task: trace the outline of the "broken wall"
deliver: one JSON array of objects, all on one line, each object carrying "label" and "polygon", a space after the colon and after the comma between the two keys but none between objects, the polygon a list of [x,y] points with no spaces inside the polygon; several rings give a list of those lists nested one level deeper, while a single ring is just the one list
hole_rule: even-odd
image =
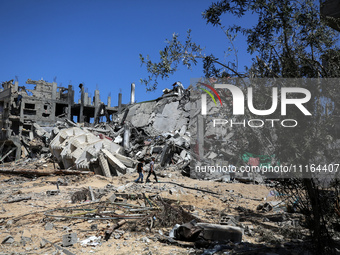
[{"label": "broken wall", "polygon": [[[158,100],[146,102],[135,104],[129,107],[129,111],[126,120],[134,126],[138,128],[143,128],[146,133],[151,134],[155,136],[159,135],[163,133],[172,132],[176,130],[180,130],[183,126],[187,126],[189,122],[190,112],[190,102],[187,100],[179,100],[178,97],[173,97],[171,98],[163,98]],[[124,112],[119,116],[121,120],[124,116]]]}]

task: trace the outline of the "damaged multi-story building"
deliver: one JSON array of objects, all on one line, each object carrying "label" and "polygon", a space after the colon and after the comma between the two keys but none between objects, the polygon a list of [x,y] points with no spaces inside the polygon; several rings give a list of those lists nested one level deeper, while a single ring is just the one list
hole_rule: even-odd
[{"label": "damaged multi-story building", "polygon": [[108,97],[108,103],[106,106],[100,99],[99,90],[95,90],[93,100],[85,90],[82,84],[79,85],[81,95],[78,103],[74,103],[74,89],[72,85],[68,85],[68,87],[59,87],[56,82],[49,83],[43,80],[34,80],[28,79],[25,86],[19,86],[18,81],[11,80],[2,83],[2,89],[0,93],[0,125],[1,129],[0,138],[0,151],[3,156],[0,160],[0,162],[4,161],[5,157],[11,158],[11,160],[20,158],[22,150],[22,142],[34,141],[34,127],[35,123],[43,127],[51,127],[59,120],[64,120],[65,118],[79,122],[98,122],[100,117],[104,116],[108,119],[121,108],[121,93],[120,96],[120,107],[111,107],[111,96]]}]

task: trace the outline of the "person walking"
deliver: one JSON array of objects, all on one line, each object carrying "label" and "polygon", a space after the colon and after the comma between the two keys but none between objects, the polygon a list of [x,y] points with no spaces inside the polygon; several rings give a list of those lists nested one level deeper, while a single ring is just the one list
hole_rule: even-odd
[{"label": "person walking", "polygon": [[150,163],[150,170],[148,175],[146,179],[146,182],[150,182],[149,178],[152,173],[154,177],[156,182],[158,182],[154,167],[155,157],[152,157],[152,161]]},{"label": "person walking", "polygon": [[139,173],[139,177],[135,180],[136,183],[139,182],[140,178],[142,183],[143,181],[143,176],[144,178],[143,174],[144,172],[143,167],[144,159],[141,159],[139,163],[137,165],[137,172]]}]

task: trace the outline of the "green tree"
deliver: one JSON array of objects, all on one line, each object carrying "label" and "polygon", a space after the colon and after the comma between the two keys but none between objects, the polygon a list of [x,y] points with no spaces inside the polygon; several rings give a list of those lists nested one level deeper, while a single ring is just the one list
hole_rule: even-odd
[{"label": "green tree", "polygon": [[[203,18],[210,24],[223,30],[233,47],[233,40],[239,32],[246,37],[248,47],[246,51],[253,56],[253,64],[241,72],[237,71],[237,64],[227,65],[219,61],[217,57],[206,53],[202,47],[192,42],[189,30],[185,42],[180,42],[178,35],[174,34],[160,54],[160,62],[153,62],[147,57],[140,56],[142,63],[146,65],[150,76],[142,81],[149,90],[157,89],[157,78],[167,78],[177,70],[179,65],[183,65],[190,69],[194,65],[202,63],[204,73],[206,77],[221,77],[225,75],[232,77],[289,78],[323,78],[327,79],[340,77],[340,50],[338,45],[339,33],[326,26],[320,14],[318,3],[312,0],[293,1],[283,0],[276,1],[264,0],[223,0],[212,4],[203,14]],[[263,140],[270,138],[274,148],[273,152],[284,162],[307,165],[313,160],[318,160],[322,158],[328,163],[333,161],[326,161],[339,158],[338,148],[331,148],[338,137],[334,131],[334,116],[339,115],[340,98],[337,85],[333,82],[315,82],[309,89],[313,97],[309,106],[313,114],[312,118],[305,118],[296,113],[295,117],[302,120],[303,128],[297,129],[274,129],[275,140],[272,135],[273,130],[263,129],[257,132],[255,138],[253,133],[242,133],[245,139],[256,139],[260,147]],[[307,199],[304,204],[308,222],[315,240],[315,246],[317,254],[333,252],[330,244],[331,240],[327,228],[327,220],[323,206],[327,206],[319,195],[322,191],[317,179],[305,179],[301,180],[284,180],[280,182],[281,189],[294,195],[298,193]],[[233,15],[241,18],[250,15],[255,15],[258,20],[252,27],[242,27],[236,24],[227,27],[223,25],[223,15]],[[335,190],[338,191],[339,185],[335,182]],[[297,187],[302,192],[298,192],[293,187]]]}]

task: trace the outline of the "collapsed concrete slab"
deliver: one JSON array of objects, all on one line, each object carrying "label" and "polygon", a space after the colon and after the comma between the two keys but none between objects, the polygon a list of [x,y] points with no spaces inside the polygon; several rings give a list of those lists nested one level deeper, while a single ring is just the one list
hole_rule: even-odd
[{"label": "collapsed concrete slab", "polygon": [[[122,151],[122,147],[119,145],[104,137],[102,139],[84,128],[82,129],[78,127],[74,127],[60,130],[59,132],[50,143],[50,150],[61,166],[66,169],[71,168],[86,170],[91,170],[91,164],[96,163],[100,153],[103,153],[107,157],[113,157],[112,153],[118,153]],[[105,163],[106,158],[101,158],[100,163],[105,176],[110,176],[108,168]],[[119,166],[123,173],[126,167],[122,163]]]},{"label": "collapsed concrete slab", "polygon": [[223,225],[206,223],[197,223],[197,226],[202,228],[203,230],[200,235],[206,240],[217,241],[225,241],[229,240],[236,243],[240,243],[242,240],[242,236],[243,232],[241,228],[237,227]]},{"label": "collapsed concrete slab", "polygon": [[[156,135],[160,135],[167,132],[172,132],[176,130],[186,130],[189,122],[189,107],[185,107],[186,104],[180,101],[183,97],[186,98],[185,96],[180,97],[179,98],[177,94],[176,97],[172,97],[160,98],[154,101],[142,102],[138,104],[135,104],[130,107],[126,117],[125,121],[129,122],[135,127],[139,128],[143,128],[146,133]],[[122,119],[124,114],[123,112],[120,117]]]},{"label": "collapsed concrete slab", "polygon": [[107,150],[105,149],[100,150],[103,152],[109,162],[115,169],[116,170],[123,174],[126,174],[126,169],[127,167]]},{"label": "collapsed concrete slab", "polygon": [[243,229],[239,228],[239,227],[223,225],[206,223],[198,223],[191,221],[193,222],[186,223],[178,226],[174,228],[174,237],[179,240],[186,241],[198,241],[198,240],[222,242],[231,241],[235,243],[239,243],[242,241]]}]

